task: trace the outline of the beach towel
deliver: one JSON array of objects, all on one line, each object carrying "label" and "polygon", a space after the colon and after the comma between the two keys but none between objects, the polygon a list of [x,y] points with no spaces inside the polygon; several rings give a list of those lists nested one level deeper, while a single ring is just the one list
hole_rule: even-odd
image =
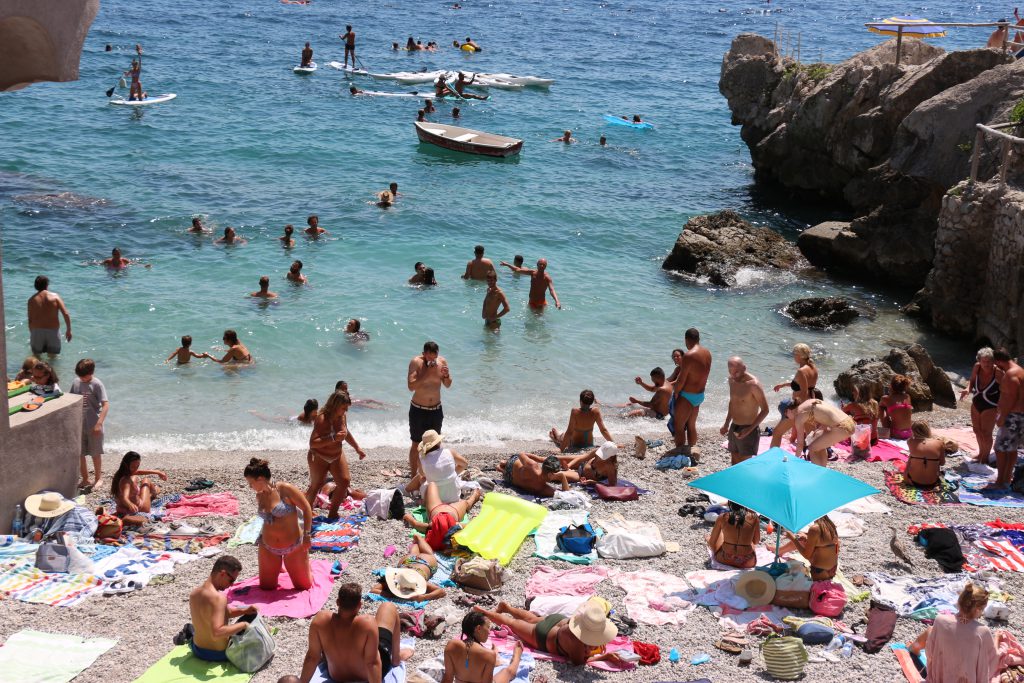
[{"label": "beach towel", "polygon": [[[423,679],[424,683],[441,683],[444,671],[444,655],[440,655],[419,664],[415,673]],[[524,650],[521,655],[519,666],[511,683],[529,683],[531,675],[536,666],[536,660],[530,652]],[[494,668],[493,674],[495,675],[510,664],[511,653],[498,653],[498,662]]]},{"label": "beach towel", "polygon": [[872,495],[848,503],[836,509],[837,512],[843,512],[853,514],[872,514],[876,513],[889,514],[892,512],[891,508],[879,500],[877,495]]},{"label": "beach towel", "polygon": [[255,544],[262,530],[263,524],[263,520],[258,516],[254,516],[237,528],[234,534],[227,543],[228,548],[233,548],[245,544]]},{"label": "beach towel", "polygon": [[914,663],[910,652],[906,649],[906,645],[902,643],[898,643],[890,646],[904,675],[909,683],[923,683],[923,680]]},{"label": "beach towel", "polygon": [[979,448],[976,436],[972,428],[957,427],[959,428],[932,428],[932,435],[939,438],[948,438],[956,442],[959,446],[959,450],[974,458],[979,454]]},{"label": "beach towel", "polygon": [[977,567],[977,557],[973,554],[967,559],[973,567],[981,568],[999,571],[1024,572],[1024,554],[1010,540],[998,540],[980,539],[973,542],[973,545],[983,552],[988,561],[989,566],[983,567]]},{"label": "beach towel", "polygon": [[386,596],[374,593],[363,593],[364,600],[368,600],[374,602],[390,602],[400,607],[415,610],[423,609],[428,606],[429,601],[407,600],[402,599],[391,596]]},{"label": "beach towel", "polygon": [[[501,653],[513,653],[517,640],[507,627],[502,626],[491,632],[489,642],[495,651]],[[631,670],[637,666],[633,663],[621,661],[612,662],[606,661],[588,662],[588,666],[605,671],[615,672]],[[624,652],[633,653],[632,641],[628,637],[618,636],[605,646],[605,652]],[[530,652],[534,658],[566,663],[568,661],[564,657],[534,650],[523,643],[523,654]]]},{"label": "beach towel", "polygon": [[158,552],[141,550],[134,547],[121,547],[112,554],[99,560],[94,560],[92,575],[107,582],[128,578],[145,587],[153,576],[164,574],[173,574],[175,566],[196,559],[195,555],[178,552]]},{"label": "beach towel", "polygon": [[[866,459],[867,462],[893,462],[906,463],[909,453],[906,447],[906,441],[894,442],[890,440],[879,440],[876,444],[871,447],[871,453]],[[896,444],[903,444],[902,447]]]},{"label": "beach towel", "polygon": [[533,613],[543,617],[553,614],[560,614],[567,615],[576,613],[583,604],[593,596],[589,595],[541,595],[530,598],[528,609]]},{"label": "beach towel", "polygon": [[19,537],[8,535],[0,535],[0,562],[4,562],[9,561],[16,562],[24,560],[30,557],[34,560],[35,554],[38,548],[38,544],[27,542]]},{"label": "beach towel", "polygon": [[218,515],[225,516],[236,516],[239,512],[239,504],[235,495],[229,492],[220,492],[209,494],[183,495],[178,501],[167,503],[164,507],[163,520],[172,520],[181,518]]},{"label": "beach towel", "polygon": [[723,604],[712,608],[712,613],[716,615],[721,628],[728,630],[736,630],[745,632],[747,624],[758,620],[763,616],[778,626],[784,626],[783,618],[793,616],[793,612],[787,608],[771,605],[759,607],[750,607],[741,611]]},{"label": "beach towel", "polygon": [[215,680],[219,683],[246,683],[251,679],[252,674],[242,672],[229,662],[208,662],[193,656],[187,644],[174,648],[166,655],[146,670],[134,683],[192,683]]},{"label": "beach towel", "polygon": [[[618,476],[616,486],[632,487],[637,489],[637,493],[640,495],[650,494],[652,492],[628,480]],[[597,494],[596,485],[592,484],[584,487],[589,493],[591,497],[595,499],[599,498],[599,495]]]},{"label": "beach towel", "polygon": [[623,603],[629,617],[640,623],[660,626],[668,624],[684,624],[689,613],[696,609],[696,604],[687,601],[677,595],[667,595],[688,590],[688,583],[681,577],[651,570],[628,572],[612,570],[608,577],[626,593]]},{"label": "beach towel", "polygon": [[0,680],[40,683],[67,683],[91,665],[99,657],[116,644],[116,640],[101,638],[86,639],[78,636],[50,633],[31,630],[23,630],[11,635],[0,649]]},{"label": "beach towel", "polygon": [[598,560],[596,549],[585,555],[579,555],[563,552],[558,549],[556,537],[561,528],[571,525],[581,525],[588,522],[589,514],[586,510],[551,510],[535,532],[534,538],[536,549],[533,555],[546,559],[555,559],[577,564],[588,565]]},{"label": "beach towel", "polygon": [[331,574],[332,560],[317,560],[310,561],[313,577],[313,585],[308,591],[294,589],[291,579],[283,567],[279,579],[279,588],[266,592],[259,587],[259,577],[256,576],[236,584],[227,590],[226,595],[230,606],[242,608],[252,605],[257,606],[261,615],[265,617],[286,617],[299,619],[311,617],[323,607],[332,589],[335,576]]},{"label": "beach towel", "polygon": [[48,574],[34,567],[32,563],[22,562],[0,564],[0,594],[10,598],[30,603],[64,607],[74,605],[91,595],[102,592],[103,582],[90,574]]},{"label": "beach towel", "polygon": [[[403,662],[402,664],[390,670],[388,674],[381,679],[383,683],[405,683],[406,679],[406,669],[407,663]],[[310,679],[310,683],[334,683],[333,679],[330,678],[325,660],[320,663]]]},{"label": "beach towel", "polygon": [[1024,508],[1024,496],[1009,490],[983,490],[979,487],[989,484],[987,480],[980,480],[975,477],[965,477],[961,481],[958,497],[961,503],[979,506],[991,506],[1013,508]]},{"label": "beach towel", "polygon": [[594,591],[594,587],[609,575],[610,569],[604,566],[591,566],[562,570],[544,565],[535,568],[525,588],[525,597],[531,597],[541,595],[591,595]]},{"label": "beach towel", "polygon": [[330,552],[345,552],[358,546],[362,524],[368,520],[365,515],[356,515],[332,520],[322,516],[314,517],[312,524],[312,537],[311,550]]},{"label": "beach towel", "polygon": [[886,486],[895,498],[908,505],[957,505],[961,503],[957,493],[957,486],[941,478],[938,485],[931,489],[920,489],[905,482],[903,474],[887,469],[884,473]]}]

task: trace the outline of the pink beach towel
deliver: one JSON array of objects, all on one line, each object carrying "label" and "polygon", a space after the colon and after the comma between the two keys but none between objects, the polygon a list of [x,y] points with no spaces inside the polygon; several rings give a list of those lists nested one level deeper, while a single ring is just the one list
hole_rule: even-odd
[{"label": "pink beach towel", "polygon": [[[491,632],[490,642],[496,652],[511,653],[515,648],[517,640],[507,628],[503,626]],[[619,672],[634,669],[636,665],[629,662],[619,662],[600,661],[588,663],[588,666],[604,671]],[[633,653],[632,641],[626,636],[618,636],[605,646],[605,652],[626,652]],[[536,659],[542,659],[564,663],[568,661],[564,657],[531,649],[524,644],[524,650],[531,652]]]},{"label": "pink beach towel", "polygon": [[171,520],[189,517],[209,516],[213,515],[234,516],[239,515],[239,504],[237,499],[230,491],[210,494],[185,495],[178,501],[165,506],[164,520]]},{"label": "pink beach towel", "polygon": [[881,440],[871,448],[871,455],[865,459],[869,462],[883,462],[896,461],[902,463],[906,463],[908,456],[907,451],[885,440]]},{"label": "pink beach towel", "polygon": [[260,614],[266,617],[287,617],[299,619],[311,617],[323,607],[332,589],[335,576],[331,575],[332,560],[312,560],[313,585],[309,590],[303,591],[294,589],[290,576],[282,569],[279,579],[279,586],[276,590],[266,591],[259,588],[259,576],[251,578],[228,588],[227,597],[230,606],[240,608],[254,605],[258,607]]},{"label": "pink beach towel", "polygon": [[932,431],[934,436],[942,438],[943,437],[951,439],[956,442],[961,450],[970,455],[976,457],[979,453],[979,448],[976,435],[971,428],[947,428],[945,429],[933,429]]},{"label": "pink beach towel", "polygon": [[549,566],[543,565],[536,568],[527,583],[525,591],[526,598],[541,595],[592,595],[594,586],[604,580],[609,574],[609,568],[601,566],[590,566],[564,570],[559,570]]}]

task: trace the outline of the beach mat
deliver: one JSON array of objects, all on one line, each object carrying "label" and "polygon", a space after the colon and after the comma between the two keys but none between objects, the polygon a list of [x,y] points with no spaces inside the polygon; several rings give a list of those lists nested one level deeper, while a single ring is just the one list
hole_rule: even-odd
[{"label": "beach mat", "polygon": [[239,503],[235,495],[229,492],[212,493],[191,495],[183,495],[179,500],[165,504],[163,519],[168,521],[188,517],[196,517],[216,515],[227,516],[235,516],[239,514]]},{"label": "beach mat", "polygon": [[252,674],[242,672],[229,662],[207,662],[194,656],[186,644],[174,648],[166,655],[147,669],[134,683],[192,683],[215,680],[219,683],[246,683],[252,678]]},{"label": "beach mat", "polygon": [[102,591],[103,582],[90,574],[48,574],[38,569],[30,562],[0,564],[0,595],[24,602],[64,607],[74,605],[91,595]]},{"label": "beach mat", "polygon": [[356,548],[359,542],[362,526],[367,520],[366,515],[355,515],[331,520],[323,516],[318,516],[313,519],[311,530],[311,550],[330,552],[345,552]]},{"label": "beach mat", "polygon": [[979,506],[992,506],[1012,508],[1024,508],[1024,496],[1007,490],[993,491],[973,490],[962,486],[957,494],[961,503]]},{"label": "beach mat", "polygon": [[330,572],[334,562],[330,560],[311,560],[311,567],[313,575],[313,586],[308,590],[302,591],[294,588],[290,577],[282,566],[278,588],[267,592],[259,588],[259,576],[253,577],[232,586],[226,593],[229,604],[233,607],[243,608],[252,605],[257,606],[261,615],[265,617],[285,617],[301,619],[313,616],[323,607],[332,589],[335,576]]},{"label": "beach mat", "polygon": [[[386,676],[382,677],[382,683],[405,683],[406,679],[406,663],[404,662],[398,666],[392,669]],[[311,678],[309,683],[334,683],[327,670],[327,666],[325,661],[321,661]]]},{"label": "beach mat", "polygon": [[895,498],[906,504],[915,505],[960,505],[960,500],[957,494],[957,486],[943,479],[932,489],[921,489],[906,483],[902,473],[886,470],[884,473],[886,486]]},{"label": "beach mat", "polygon": [[86,639],[78,636],[50,633],[31,630],[23,630],[11,635],[0,649],[0,681],[21,681],[37,683],[67,683],[93,664],[95,660],[116,644],[117,640],[101,638]]}]

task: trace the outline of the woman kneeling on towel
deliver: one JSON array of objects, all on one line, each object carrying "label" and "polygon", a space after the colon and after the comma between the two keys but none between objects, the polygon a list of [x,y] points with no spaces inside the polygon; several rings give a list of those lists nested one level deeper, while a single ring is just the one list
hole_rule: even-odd
[{"label": "woman kneeling on towel", "polygon": [[[809,451],[809,460],[818,466],[828,467],[828,448],[852,436],[855,430],[854,420],[840,409],[820,399],[811,399],[803,401],[796,400],[787,408],[787,416],[795,422],[797,434],[796,446],[798,455],[802,455],[805,450]],[[815,434],[814,439],[807,443],[807,437],[811,434]]]},{"label": "woman kneeling on towel", "polygon": [[933,438],[928,423],[921,421],[915,421],[912,425],[912,437],[907,440],[909,455],[905,471],[905,479],[910,483],[919,488],[932,488],[939,482],[946,455],[946,443],[943,439]]},{"label": "woman kneeling on towel", "polygon": [[925,680],[929,682],[959,681],[981,683],[991,681],[998,673],[1000,659],[995,638],[987,626],[978,621],[986,608],[989,598],[986,589],[969,582],[958,597],[958,614],[941,613],[935,619],[932,627],[925,630],[907,649],[918,658],[923,648],[927,654],[927,676]]},{"label": "woman kneeling on towel", "polygon": [[480,612],[473,611],[466,614],[462,621],[462,632],[461,639],[450,639],[444,650],[444,671],[441,683],[509,683],[516,678],[522,652],[522,643],[517,641],[509,665],[497,672],[493,671],[499,662],[497,653],[484,644],[488,642],[491,625],[487,616]]},{"label": "woman kneeling on towel", "polygon": [[302,492],[296,486],[282,482],[272,482],[270,469],[267,460],[252,458],[244,471],[244,475],[251,489],[256,492],[257,504],[257,513],[263,520],[262,532],[257,540],[258,551],[260,586],[261,590],[275,590],[278,586],[278,578],[283,564],[296,588],[306,590],[313,586],[309,555],[311,541],[312,509]]},{"label": "woman kneeling on towel", "polygon": [[733,502],[729,502],[730,513],[719,515],[708,539],[708,545],[714,555],[715,560],[723,564],[743,569],[755,567],[756,563],[756,547],[760,542],[760,526],[757,514]]}]

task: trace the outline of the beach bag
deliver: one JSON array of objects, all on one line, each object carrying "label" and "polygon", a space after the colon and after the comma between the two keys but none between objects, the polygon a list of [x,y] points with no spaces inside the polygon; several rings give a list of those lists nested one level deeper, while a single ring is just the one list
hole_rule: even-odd
[{"label": "beach bag", "polygon": [[803,642],[798,638],[790,636],[784,637],[772,634],[762,644],[760,648],[767,672],[774,678],[784,680],[796,680],[801,676],[808,657]]},{"label": "beach bag", "polygon": [[571,525],[561,528],[556,537],[557,548],[563,552],[578,555],[587,555],[592,552],[597,541],[597,537],[592,527],[588,522],[582,525]]},{"label": "beach bag", "polygon": [[268,628],[260,616],[256,615],[245,630],[231,637],[225,652],[227,659],[242,672],[251,673],[256,672],[272,659],[276,648],[275,642]]},{"label": "beach bag", "polygon": [[810,594],[812,583],[810,579],[803,571],[801,567],[795,567],[791,564],[786,572],[776,578],[776,591],[770,604],[788,608],[805,609],[809,608]]},{"label": "beach bag", "polygon": [[95,534],[95,539],[116,539],[120,537],[123,529],[123,521],[115,515],[109,514],[100,514],[97,518],[98,525]]},{"label": "beach bag", "polygon": [[369,491],[365,499],[364,504],[365,514],[369,517],[374,517],[384,520],[391,518],[401,519],[404,514],[404,501],[400,502],[403,511],[396,517],[392,517],[392,508],[395,504],[395,497],[401,498],[401,494],[398,489],[376,489]]},{"label": "beach bag", "polygon": [[35,567],[47,573],[68,573],[71,565],[71,549],[65,544],[63,538],[58,534],[45,537],[36,552]]},{"label": "beach bag", "polygon": [[503,571],[497,560],[487,560],[478,556],[468,560],[461,558],[457,560],[454,569],[451,574],[451,580],[462,587],[484,592],[491,592],[501,588],[503,581]]},{"label": "beach bag", "polygon": [[614,559],[628,559],[653,557],[665,554],[666,548],[664,541],[649,535],[620,531],[605,533],[597,542],[596,547],[599,557]]},{"label": "beach bag", "polygon": [[873,654],[879,652],[891,639],[897,622],[898,616],[892,607],[872,600],[867,615],[867,623],[865,633],[866,640],[862,648],[866,653]]},{"label": "beach bag", "polygon": [[832,581],[820,581],[812,583],[809,606],[812,612],[819,615],[829,617],[837,617],[842,613],[847,601],[844,588],[839,584]]},{"label": "beach bag", "polygon": [[638,499],[638,489],[633,486],[610,486],[598,483],[595,486],[595,490],[599,498],[604,500],[619,501],[629,501]]}]

